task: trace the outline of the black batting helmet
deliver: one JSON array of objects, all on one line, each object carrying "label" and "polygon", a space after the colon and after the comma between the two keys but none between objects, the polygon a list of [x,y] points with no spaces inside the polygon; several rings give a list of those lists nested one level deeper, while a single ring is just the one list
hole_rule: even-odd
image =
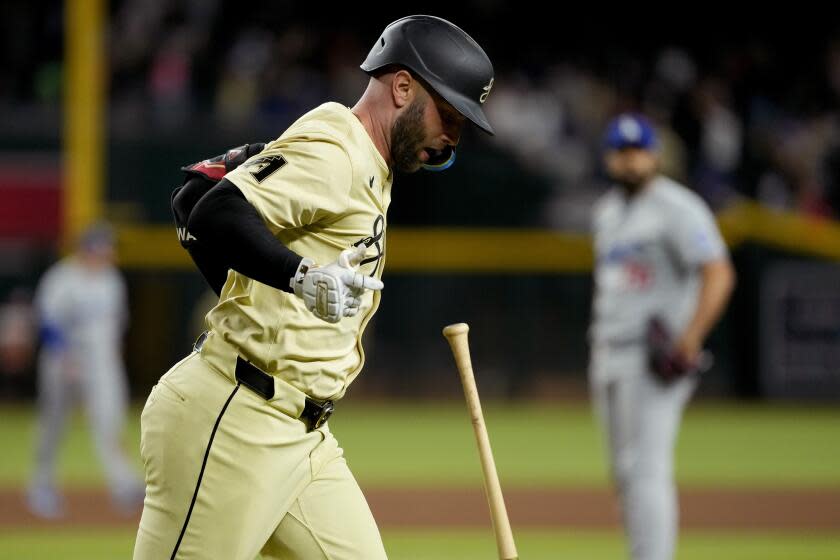
[{"label": "black batting helmet", "polygon": [[489,134],[494,132],[483,111],[482,107],[493,85],[494,73],[492,64],[483,49],[467,34],[457,26],[441,18],[425,15],[413,15],[398,20],[387,26],[360,67],[369,74],[393,64],[402,66],[416,74],[465,117]]}]

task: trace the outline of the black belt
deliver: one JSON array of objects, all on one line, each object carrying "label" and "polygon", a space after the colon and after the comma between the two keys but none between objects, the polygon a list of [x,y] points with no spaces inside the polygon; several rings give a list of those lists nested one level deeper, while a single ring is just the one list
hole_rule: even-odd
[{"label": "black belt", "polygon": [[[274,394],[274,381],[272,376],[264,372],[243,358],[237,356],[235,371],[236,380],[267,400],[273,399]],[[309,431],[319,428],[327,421],[334,411],[334,402],[330,400],[320,402],[306,396],[304,408],[299,419],[305,423]],[[200,351],[207,337],[207,333],[203,332],[197,340],[194,346],[194,351]]]}]

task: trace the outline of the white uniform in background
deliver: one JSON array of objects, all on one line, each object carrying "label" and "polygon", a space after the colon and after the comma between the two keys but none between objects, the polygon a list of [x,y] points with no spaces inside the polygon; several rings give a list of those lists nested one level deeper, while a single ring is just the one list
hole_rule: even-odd
[{"label": "white uniform in background", "polygon": [[55,264],[45,273],[38,287],[35,300],[42,340],[38,366],[39,432],[36,473],[29,495],[29,505],[33,512],[48,517],[61,515],[61,504],[55,489],[55,469],[56,455],[68,418],[68,413],[77,398],[81,398],[92,431],[95,447],[104,469],[110,491],[116,505],[128,510],[141,504],[144,486],[120,446],[127,404],[126,374],[122,359],[122,337],[127,321],[126,289],[123,279],[113,265],[95,270],[85,266],[76,258],[70,257]]},{"label": "white uniform in background", "polygon": [[648,320],[656,314],[663,319],[675,337],[682,333],[692,317],[697,303],[702,265],[726,256],[726,250],[711,212],[699,197],[683,186],[662,176],[657,176],[636,196],[628,196],[622,188],[616,186],[600,199],[594,210],[595,264],[595,292],[591,338],[590,384],[596,410],[607,432],[612,471],[622,501],[624,522],[634,560],[667,560],[673,557],[678,524],[678,509],[673,477],[673,449],[683,409],[696,385],[696,377],[689,375],[665,386],[652,376],[647,363],[646,332]]}]

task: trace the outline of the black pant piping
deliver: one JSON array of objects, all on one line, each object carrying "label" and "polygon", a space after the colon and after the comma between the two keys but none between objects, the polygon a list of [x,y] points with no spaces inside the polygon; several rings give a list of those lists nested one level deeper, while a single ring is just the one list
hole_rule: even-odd
[{"label": "black pant piping", "polygon": [[221,410],[213,428],[204,456],[202,464],[194,492],[182,529],[171,555],[170,560],[174,560],[176,556],[184,536],[196,501],[211,448],[215,435],[221,420],[227,408],[240,386],[238,383],[231,393]]}]

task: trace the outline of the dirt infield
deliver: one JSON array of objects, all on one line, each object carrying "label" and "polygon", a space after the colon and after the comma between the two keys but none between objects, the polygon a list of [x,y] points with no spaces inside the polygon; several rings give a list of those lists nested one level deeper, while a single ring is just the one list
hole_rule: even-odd
[{"label": "dirt infield", "polygon": [[[840,532],[840,489],[788,490],[771,491],[691,489],[680,492],[681,526],[688,529],[743,530],[774,530]],[[366,494],[380,527],[485,527],[489,522],[487,506],[481,489],[367,489]],[[619,526],[619,512],[613,496],[607,491],[599,489],[511,489],[505,493],[512,524],[516,527],[555,527],[596,529],[615,528]],[[62,520],[46,521],[34,517],[25,510],[22,492],[16,490],[0,490],[0,530],[17,527],[136,526],[140,514],[127,515],[116,513],[111,507],[107,496],[103,491],[79,490],[66,492],[67,514]]]}]

